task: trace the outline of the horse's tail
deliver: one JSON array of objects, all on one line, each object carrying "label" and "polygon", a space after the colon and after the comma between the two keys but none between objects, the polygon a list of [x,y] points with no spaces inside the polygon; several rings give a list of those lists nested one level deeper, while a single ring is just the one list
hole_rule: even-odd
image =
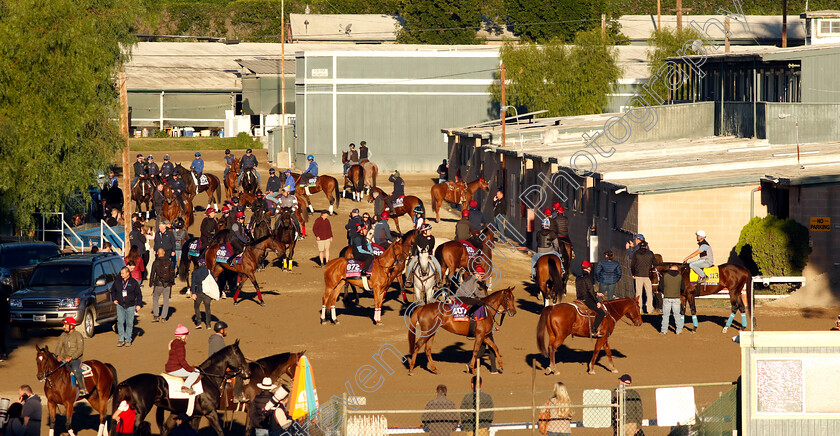
[{"label": "horse's tail", "polygon": [[748,318],[748,322],[752,323],[753,321],[749,303],[752,297],[752,286],[753,278],[751,273],[748,273],[744,285],[744,287],[741,292],[741,300],[745,307],[745,312]]},{"label": "horse's tail", "polygon": [[560,271],[557,266],[558,260],[552,255],[547,259],[549,270],[549,275],[552,281],[552,292],[556,298],[562,299],[562,297],[565,293],[565,289],[562,289],[563,284],[562,275]]},{"label": "horse's tail", "polygon": [[186,280],[186,276],[188,273],[190,259],[189,250],[189,246],[192,240],[187,240],[183,245],[181,249],[181,257],[180,262],[178,266],[178,275],[184,280]]},{"label": "horse's tail", "polygon": [[[109,397],[116,397],[118,390],[118,385],[119,385],[117,372],[114,366],[109,363],[103,363],[110,372],[112,377],[111,387],[111,391],[109,393]],[[112,409],[115,410],[117,409]]]},{"label": "horse's tail", "polygon": [[221,198],[222,194],[222,184],[219,179],[215,176],[213,176],[216,180],[217,181],[216,198],[216,203],[221,204],[222,202]]},{"label": "horse's tail", "polygon": [[435,189],[437,186],[438,185],[433,185],[431,189],[430,195],[431,197],[431,205],[432,209],[430,210],[435,210],[436,206]]},{"label": "horse's tail", "polygon": [[541,312],[537,327],[537,344],[541,354],[545,357],[549,357],[548,344],[548,335],[546,330],[550,321],[550,317],[552,309],[552,306],[543,308],[542,312]]},{"label": "horse's tail", "polygon": [[360,165],[359,165],[357,169],[357,177],[355,182],[354,182],[357,193],[358,192],[364,191],[364,167]]},{"label": "horse's tail", "polygon": [[340,200],[341,196],[339,190],[339,184],[337,179],[333,178],[334,184],[334,188],[333,186],[335,198],[335,202],[336,210],[340,205]]},{"label": "horse's tail", "polygon": [[372,164],[371,170],[372,172],[372,188],[375,188],[377,185],[376,181],[378,173],[378,167],[376,164]]}]

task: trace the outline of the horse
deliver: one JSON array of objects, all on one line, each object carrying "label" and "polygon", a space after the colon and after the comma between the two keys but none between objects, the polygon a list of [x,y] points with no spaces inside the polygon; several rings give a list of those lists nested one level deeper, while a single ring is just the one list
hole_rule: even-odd
[{"label": "horse", "polygon": [[[391,246],[397,245],[395,249],[398,256],[408,259],[417,237],[417,230],[412,230],[400,237],[395,239]],[[359,299],[355,286],[346,282],[342,292],[346,301],[348,288],[352,288],[354,295],[354,301],[358,305]],[[354,259],[352,247],[348,245],[340,250],[339,256],[348,259]],[[401,273],[396,278],[396,279],[401,290],[403,301],[407,303],[407,299],[404,287],[404,279]],[[401,272],[403,268],[399,268]]]},{"label": "horse", "polygon": [[296,229],[292,217],[292,212],[290,208],[281,208],[278,215],[276,225],[276,232],[275,236],[278,242],[283,247],[283,253],[282,258],[283,264],[282,268],[286,271],[291,271],[293,267],[293,258],[296,241]]},{"label": "horse", "polygon": [[221,203],[221,182],[217,176],[207,173],[202,174],[207,177],[208,184],[195,187],[199,181],[195,180],[192,172],[178,163],[175,168],[179,173],[185,184],[188,197],[193,200],[198,193],[206,192],[208,196],[208,203],[207,208],[210,208],[211,204],[218,210],[218,203]]},{"label": "horse", "polygon": [[360,164],[364,170],[365,179],[364,182],[367,189],[367,193],[369,193],[371,189],[376,188],[376,180],[378,173],[378,166],[370,160],[364,160],[360,162]]},{"label": "horse", "polygon": [[356,201],[361,201],[363,197],[363,193],[365,186],[364,177],[365,179],[365,173],[364,168],[360,165],[352,165],[347,172],[342,190],[342,196],[348,189],[348,185],[350,186],[353,200]]},{"label": "horse", "polygon": [[440,221],[439,211],[444,201],[451,203],[461,203],[462,209],[466,209],[467,205],[478,189],[482,189],[489,193],[489,186],[484,175],[476,180],[465,185],[463,182],[449,182],[439,183],[432,186],[431,191],[432,207],[435,211],[436,215],[436,222]]},{"label": "horse", "polygon": [[[546,375],[554,374],[555,356],[557,350],[569,335],[587,338],[590,337],[590,327],[594,314],[582,315],[581,310],[589,311],[585,306],[581,307],[572,303],[561,303],[556,305],[543,308],[537,327],[537,343],[542,355],[550,360]],[[641,326],[642,320],[637,298],[625,298],[600,302],[606,314],[598,330],[602,336],[596,340],[595,346],[591,360],[587,367],[588,374],[595,374],[594,367],[601,348],[603,347],[609,360],[608,369],[614,373],[618,372],[613,363],[611,351],[608,342],[609,337],[612,333],[618,320],[625,316],[629,318],[635,326]]]},{"label": "horse", "polygon": [[326,324],[326,307],[330,308],[332,324],[338,323],[335,311],[335,303],[339,293],[339,285],[346,283],[372,290],[374,297],[374,325],[381,325],[381,309],[387,289],[400,274],[406,257],[401,248],[402,244],[398,244],[396,240],[383,254],[375,258],[372,262],[372,271],[370,280],[364,280],[360,277],[356,278],[347,278],[347,269],[348,259],[339,257],[328,262],[324,269],[325,292],[322,300],[321,317],[321,324]]},{"label": "horse", "polygon": [[224,179],[224,184],[226,191],[226,198],[229,200],[236,196],[238,178],[238,174],[241,169],[240,160],[238,157],[234,157],[232,165]]},{"label": "horse", "polygon": [[263,256],[267,250],[273,250],[279,258],[283,255],[281,252],[282,247],[277,239],[272,234],[266,237],[255,241],[246,246],[242,255],[242,260],[241,264],[237,264],[221,263],[216,261],[216,254],[220,245],[219,243],[208,246],[204,253],[206,264],[214,279],[218,280],[219,275],[226,269],[240,274],[240,278],[234,296],[234,305],[239,304],[238,297],[242,287],[241,275],[245,275],[252,283],[256,291],[261,306],[265,306],[258,282],[256,281],[255,274],[259,261]]},{"label": "horse", "polygon": [[[48,422],[50,436],[54,433],[56,419],[57,405],[64,405],[66,416],[66,427],[71,436],[75,435],[72,425],[72,420],[74,409],[74,404],[77,399],[77,387],[71,383],[71,371],[68,363],[60,363],[54,354],[50,352],[47,346],[41,348],[36,345],[37,380],[45,383],[44,390],[49,413]],[[87,400],[90,404],[100,415],[97,436],[108,435],[108,427],[106,423],[108,418],[107,409],[110,398],[116,394],[117,376],[116,370],[112,365],[95,360],[89,360],[83,362],[91,368],[92,376],[85,378],[84,383],[89,394]]]},{"label": "horse", "polygon": [[[188,293],[189,296],[190,280],[190,264],[196,269],[198,266],[198,261],[201,256],[200,252],[198,256],[192,256],[189,252],[189,247],[192,242],[201,239],[198,237],[194,237],[187,240],[183,245],[181,249],[182,256],[178,268],[178,276],[187,283]],[[216,233],[210,242],[210,245],[217,243],[226,243],[230,241],[230,236],[231,232],[228,230],[221,227],[225,224],[223,220],[217,220],[219,226]],[[202,251],[207,247],[201,247]]]},{"label": "horse", "polygon": [[[410,195],[405,195],[403,198],[403,202],[402,206],[396,207],[391,207],[389,214],[390,217],[394,222],[398,232],[402,233],[399,224],[399,217],[408,214],[413,222],[416,213],[414,210],[418,205],[423,210],[423,203],[418,197]],[[373,203],[376,199],[371,195],[375,191],[379,192],[383,199],[387,197],[386,193],[379,187],[372,187],[368,196],[368,203]]]},{"label": "horse", "polygon": [[474,247],[481,252],[475,253],[474,257],[470,257],[467,248],[459,241],[448,241],[437,246],[435,250],[435,256],[441,265],[443,277],[447,282],[460,268],[469,269],[470,263],[473,259],[477,259],[484,267],[487,273],[490,274],[492,265],[492,254],[491,245],[495,238],[494,233],[489,225],[480,233],[484,235],[481,247]]},{"label": "horse", "polygon": [[145,176],[141,176],[136,183],[131,189],[131,199],[136,203],[136,212],[141,213],[142,209],[141,204],[146,206],[147,214],[147,218],[152,210],[151,205],[153,201],[153,196],[155,188],[151,181]]},{"label": "horse", "polygon": [[[411,322],[408,331],[408,342],[411,355],[408,374],[412,375],[419,350],[425,346],[425,352],[427,359],[428,370],[435,374],[439,374],[431,354],[431,347],[438,328],[442,328],[457,335],[468,336],[471,322],[455,322],[452,311],[445,302],[438,302],[433,304],[425,304],[412,311],[410,318]],[[474,343],[472,357],[469,363],[470,373],[474,373],[479,349],[482,344],[489,346],[496,353],[499,370],[503,369],[501,354],[491,336],[497,314],[515,316],[516,312],[515,301],[513,294],[513,286],[494,292],[488,296],[481,299],[487,312],[483,319],[474,321]]]},{"label": "horse", "polygon": [[193,210],[193,205],[190,197],[186,193],[182,195],[183,204],[177,200],[177,196],[169,185],[165,185],[163,190],[164,202],[162,211],[165,219],[173,223],[176,218],[180,217],[184,219],[185,228],[191,227],[194,221]]},{"label": "horse", "polygon": [[[223,430],[219,423],[217,411],[221,390],[226,378],[237,376],[250,377],[250,368],[239,347],[239,339],[211,356],[197,367],[202,376],[200,382],[204,392],[195,398],[193,417],[191,421],[194,428],[199,426],[202,415],[206,417],[218,436],[223,436]],[[168,382],[160,375],[141,373],[120,383],[113,404],[113,410],[117,409],[119,401],[132,399],[136,408],[135,429],[143,422],[153,406],[157,407],[156,420],[162,436],[166,436],[172,428],[173,414],[187,411],[188,399],[170,399]],[[163,416],[166,409],[172,413],[164,426]]]},{"label": "horse", "polygon": [[415,301],[422,301],[427,304],[433,301],[433,297],[436,285],[441,279],[435,271],[430,260],[430,253],[424,249],[418,255],[417,265],[412,273],[410,271],[415,297]]},{"label": "horse", "polygon": [[[733,263],[726,263],[718,266],[718,283],[710,282],[699,284],[690,280],[691,270],[687,264],[664,262],[655,265],[651,270],[650,276],[652,283],[658,286],[662,275],[673,265],[678,265],[686,289],[681,296],[681,315],[685,316],[687,303],[690,307],[692,312],[692,318],[694,329],[689,331],[695,334],[699,326],[695,301],[696,297],[715,294],[723,290],[727,290],[729,294],[731,312],[721,332],[726,333],[738,311],[741,311],[741,329],[747,329],[747,320],[750,316],[748,300],[751,298],[752,276],[747,268]],[[699,296],[697,289],[698,285],[700,287]]]},{"label": "horse", "polygon": [[[566,292],[566,287],[570,269],[570,261],[568,256],[557,256],[554,252],[540,257],[535,265],[536,273],[536,282],[540,288],[539,299],[543,300],[546,307],[551,304],[555,304],[561,301]],[[550,294],[548,288],[548,282],[551,282]],[[551,294],[551,303],[548,299]]]},{"label": "horse", "polygon": [[257,169],[252,168],[251,169],[245,170],[242,176],[241,185],[243,192],[253,194],[259,189],[259,182],[256,173]]},{"label": "horse", "polygon": [[334,177],[327,175],[321,175],[316,178],[316,182],[314,186],[305,186],[309,181],[299,180],[301,175],[296,173],[291,173],[292,177],[300,181],[296,186],[296,194],[300,197],[306,197],[310,212],[315,212],[308,200],[311,195],[319,192],[323,192],[329,202],[329,214],[339,214],[333,210],[339,206],[340,197],[338,181]]}]

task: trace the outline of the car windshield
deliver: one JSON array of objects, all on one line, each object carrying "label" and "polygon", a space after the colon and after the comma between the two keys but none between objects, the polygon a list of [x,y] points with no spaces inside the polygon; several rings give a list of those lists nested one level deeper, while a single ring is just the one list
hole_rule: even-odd
[{"label": "car windshield", "polygon": [[29,282],[29,286],[53,286],[57,285],[74,286],[89,286],[91,281],[91,266],[82,264],[45,264],[36,268]]},{"label": "car windshield", "polygon": [[46,245],[36,245],[34,246],[8,246],[0,249],[0,267],[8,269],[13,269],[36,265],[45,259],[52,256],[59,254],[59,250],[56,246]]}]

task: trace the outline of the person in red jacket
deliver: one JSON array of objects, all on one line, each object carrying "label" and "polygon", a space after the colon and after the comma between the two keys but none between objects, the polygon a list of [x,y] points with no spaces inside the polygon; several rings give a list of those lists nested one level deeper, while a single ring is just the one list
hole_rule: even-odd
[{"label": "person in red jacket", "polygon": [[322,211],[320,216],[314,221],[313,232],[315,236],[318,250],[319,252],[320,266],[324,266],[330,259],[330,246],[333,236],[330,222],[328,219],[330,213],[326,211]]},{"label": "person in red jacket", "polygon": [[185,377],[186,379],[181,389],[182,392],[194,395],[195,393],[192,388],[199,376],[199,371],[187,363],[185,345],[189,331],[185,326],[179,324],[175,331],[176,338],[169,343],[169,356],[165,366],[165,370],[167,374],[178,377]]},{"label": "person in red jacket", "polygon": [[115,436],[130,436],[134,434],[134,428],[136,413],[136,409],[132,404],[125,400],[123,400],[113,415],[113,419],[117,422]]}]

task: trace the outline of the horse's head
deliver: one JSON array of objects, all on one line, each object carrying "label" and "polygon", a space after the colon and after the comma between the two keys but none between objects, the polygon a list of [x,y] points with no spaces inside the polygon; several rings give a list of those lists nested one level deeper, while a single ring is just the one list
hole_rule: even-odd
[{"label": "horse's head", "polygon": [[489,185],[487,182],[486,178],[482,175],[478,180],[479,184],[479,188],[489,193]]},{"label": "horse's head", "polygon": [[516,311],[515,300],[513,293],[513,287],[508,287],[502,291],[502,300],[500,306],[500,311],[504,311],[504,313],[512,317],[516,315]]},{"label": "horse's head", "polygon": [[239,346],[240,342],[238,338],[232,345],[226,347],[227,351],[225,355],[224,363],[227,369],[239,374],[246,379],[250,377],[250,372],[249,365]]},{"label": "horse's head", "polygon": [[176,196],[173,189],[168,184],[164,184],[163,192],[164,200],[169,204],[171,204],[176,198]]},{"label": "horse's head", "polygon": [[628,304],[630,306],[625,315],[632,321],[635,326],[642,326],[642,317],[639,306],[640,302],[641,296],[640,296],[635,299],[629,299]]},{"label": "horse's head", "polygon": [[181,165],[180,163],[176,163],[175,168],[175,170],[179,172],[180,173],[182,173],[186,171],[186,168]]},{"label": "horse's head", "polygon": [[236,157],[235,157],[231,166],[231,167],[233,171],[238,173],[241,169],[241,163],[240,158]]},{"label": "horse's head", "polygon": [[58,366],[58,362],[54,355],[49,351],[48,346],[41,348],[36,345],[36,358],[37,372],[36,376],[39,381],[43,382],[47,375],[47,373],[53,370]]}]

